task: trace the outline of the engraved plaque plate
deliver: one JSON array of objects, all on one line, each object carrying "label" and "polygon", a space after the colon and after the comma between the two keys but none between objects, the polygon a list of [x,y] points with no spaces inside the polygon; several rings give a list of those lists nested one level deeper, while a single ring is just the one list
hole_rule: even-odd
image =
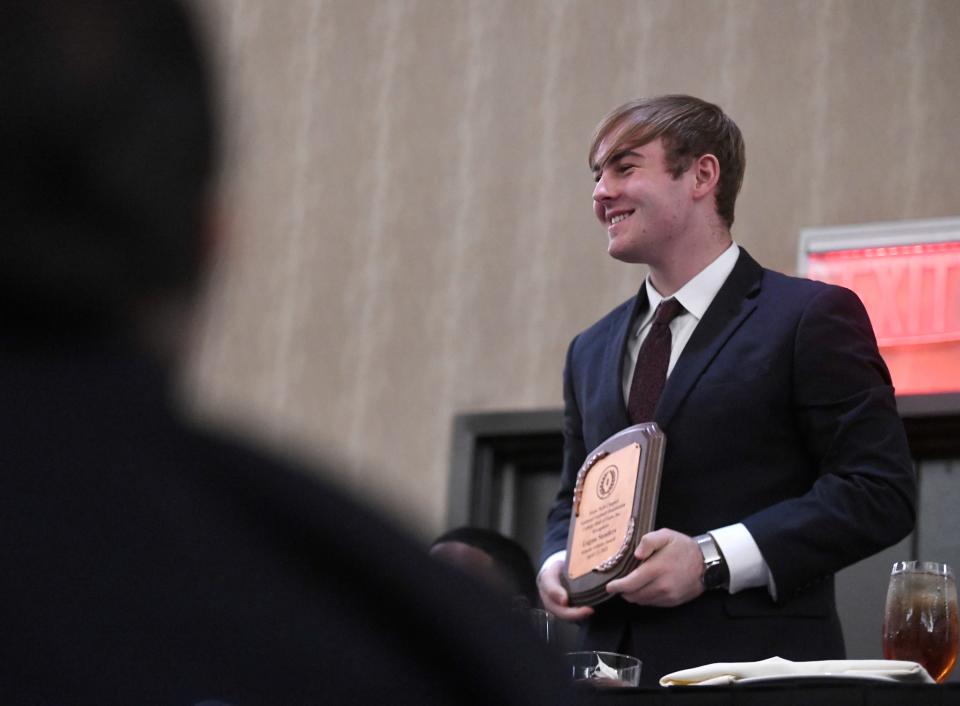
[{"label": "engraved plaque plate", "polygon": [[574,505],[569,529],[566,560],[563,577],[568,589],[571,605],[594,605],[612,597],[604,591],[607,583],[632,571],[639,564],[633,553],[641,536],[654,528],[655,517],[665,441],[665,437],[656,424],[651,422],[625,429],[606,440],[590,454],[579,471],[574,493]]},{"label": "engraved plaque plate", "polygon": [[629,546],[629,524],[633,511],[633,503],[641,453],[640,445],[635,442],[597,460],[589,470],[581,489],[579,507],[575,509],[578,521],[573,524],[570,546],[569,578],[574,579],[582,577],[605,562],[619,555],[622,548]]}]

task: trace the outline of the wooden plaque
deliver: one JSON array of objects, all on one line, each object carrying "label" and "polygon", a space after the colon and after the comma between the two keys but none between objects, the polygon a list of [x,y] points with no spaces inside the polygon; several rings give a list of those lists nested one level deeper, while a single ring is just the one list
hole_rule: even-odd
[{"label": "wooden plaque", "polygon": [[590,454],[579,471],[575,487],[563,577],[567,587],[571,605],[595,605],[611,597],[605,590],[606,584],[631,572],[639,563],[634,554],[639,538],[654,527],[665,441],[665,436],[655,423],[649,422],[624,429],[602,443]]}]

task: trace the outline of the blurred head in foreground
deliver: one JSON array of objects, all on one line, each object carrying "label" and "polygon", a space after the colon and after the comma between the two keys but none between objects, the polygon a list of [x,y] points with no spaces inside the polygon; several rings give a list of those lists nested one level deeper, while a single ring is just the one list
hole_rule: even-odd
[{"label": "blurred head in foreground", "polygon": [[205,261],[216,148],[210,85],[197,38],[181,7],[174,2],[8,0],[0,24],[0,211],[0,314],[8,330],[36,334],[107,331],[148,338],[173,317],[198,284]]}]

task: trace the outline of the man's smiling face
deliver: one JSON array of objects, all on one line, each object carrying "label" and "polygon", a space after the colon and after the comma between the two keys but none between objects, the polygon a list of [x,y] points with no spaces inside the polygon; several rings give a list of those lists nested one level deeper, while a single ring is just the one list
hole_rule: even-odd
[{"label": "man's smiling face", "polygon": [[[658,138],[645,144],[618,149],[594,172],[597,183],[593,194],[595,215],[606,226],[608,235],[608,253],[613,257],[624,262],[656,265],[679,243],[678,237],[688,225],[693,203],[691,196],[692,170],[688,170],[676,178],[667,170],[665,163],[665,151],[662,139]],[[609,147],[602,141],[596,153],[605,154]]]}]

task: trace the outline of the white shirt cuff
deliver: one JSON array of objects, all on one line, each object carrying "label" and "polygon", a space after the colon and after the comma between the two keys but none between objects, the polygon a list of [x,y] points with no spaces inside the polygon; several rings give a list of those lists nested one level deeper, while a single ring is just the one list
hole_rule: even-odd
[{"label": "white shirt cuff", "polygon": [[729,570],[729,592],[734,593],[750,588],[766,586],[772,598],[776,601],[776,587],[768,566],[749,530],[741,523],[709,531],[720,549]]}]

